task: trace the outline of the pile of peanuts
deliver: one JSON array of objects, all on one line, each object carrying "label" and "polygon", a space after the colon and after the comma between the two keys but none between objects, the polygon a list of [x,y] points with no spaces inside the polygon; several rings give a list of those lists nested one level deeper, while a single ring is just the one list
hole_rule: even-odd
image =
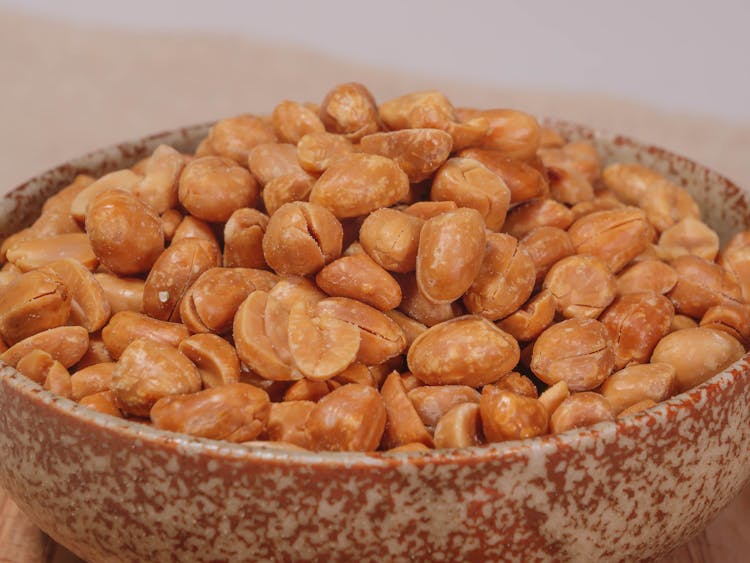
[{"label": "pile of peanuts", "polygon": [[567,141],[522,111],[460,109],[438,92],[412,93],[379,105],[362,84],[348,83],[332,88],[320,105],[282,101],[269,116],[242,115],[218,121],[191,156],[164,145],[136,165],[95,178],[83,175],[46,202],[36,223],[3,241],[0,280],[0,358],[47,389],[104,413],[195,436],[282,448],[339,451],[412,451],[473,446],[556,433],[636,413],[706,380],[744,355],[750,334],[750,231],[737,234],[720,252],[718,235],[701,220],[700,209],[687,191],[638,163],[603,165],[592,143]]}]

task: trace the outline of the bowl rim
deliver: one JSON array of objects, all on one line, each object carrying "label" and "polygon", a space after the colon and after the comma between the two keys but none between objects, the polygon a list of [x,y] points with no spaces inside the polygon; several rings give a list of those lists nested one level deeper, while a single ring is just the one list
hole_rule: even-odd
[{"label": "bowl rim", "polygon": [[[160,429],[124,418],[116,418],[93,410],[46,390],[0,359],[0,386],[7,386],[28,400],[57,411],[58,415],[75,417],[79,421],[117,434],[121,437],[153,446],[175,445],[183,454],[216,456],[239,461],[273,461],[288,466],[323,466],[334,469],[341,467],[382,468],[407,463],[417,465],[478,464],[504,457],[547,453],[567,447],[581,448],[599,441],[611,442],[617,434],[659,424],[667,424],[681,413],[700,406],[707,397],[725,387],[734,385],[739,377],[750,370],[750,351],[744,356],[700,385],[670,398],[646,410],[621,418],[556,434],[471,447],[422,451],[394,452],[333,452],[301,450],[270,446],[257,442],[250,445],[197,437]],[[635,140],[630,137],[556,118],[539,117],[544,125],[576,131],[581,137],[618,145],[626,145],[646,151],[659,159],[666,159],[697,168],[732,190],[750,195],[750,190],[744,190],[725,176],[693,160],[663,148]],[[19,195],[30,184],[65,168],[86,168],[89,161],[118,151],[124,161],[138,146],[151,144],[176,136],[190,139],[209,129],[212,121],[160,132],[95,150],[44,171],[4,194],[3,200]]]}]

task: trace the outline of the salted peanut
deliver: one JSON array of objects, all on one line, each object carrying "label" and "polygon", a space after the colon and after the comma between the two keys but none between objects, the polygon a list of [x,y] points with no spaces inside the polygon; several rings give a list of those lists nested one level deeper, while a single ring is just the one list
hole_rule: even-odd
[{"label": "salted peanut", "polygon": [[584,175],[589,182],[595,183],[599,177],[601,172],[601,159],[595,146],[589,142],[585,141],[570,142],[559,148],[541,148],[537,153],[541,159],[545,167],[555,167],[568,169],[576,171]]},{"label": "salted peanut", "polygon": [[243,208],[235,211],[224,225],[224,242],[223,263],[224,267],[265,268],[266,264],[262,247],[262,241],[268,225],[269,217],[256,209],[248,208]]},{"label": "salted peanut", "polygon": [[315,380],[304,378],[295,382],[284,392],[283,401],[288,402],[295,402],[299,401],[312,402],[316,402],[329,393],[332,389],[328,381],[319,380]]},{"label": "salted peanut", "polygon": [[700,220],[690,217],[686,217],[662,232],[657,247],[657,252],[663,260],[670,261],[682,255],[694,255],[713,262],[719,252],[719,238],[717,233]]},{"label": "salted peanut", "polygon": [[209,242],[220,252],[220,247],[217,238],[210,225],[206,222],[189,215],[185,216],[176,229],[171,242],[173,244],[187,238],[196,238],[205,240]]},{"label": "salted peanut", "polygon": [[231,442],[244,442],[256,439],[266,428],[271,408],[268,395],[260,389],[244,383],[232,383],[226,385],[197,392],[165,395],[155,402],[150,411],[150,417],[156,428],[212,439],[225,440]]},{"label": "salted peanut", "polygon": [[145,313],[156,319],[180,322],[180,305],[184,295],[190,286],[206,271],[220,264],[220,255],[210,242],[196,238],[186,238],[173,243],[166,249],[161,254],[152,267],[145,282],[143,297],[143,309]]},{"label": "salted peanut", "polygon": [[518,362],[520,351],[516,340],[487,320],[477,316],[470,315],[450,320],[432,327],[417,338],[408,351],[407,360],[410,371],[423,382],[429,385],[461,384],[475,387],[494,382],[513,369]]},{"label": "salted peanut", "polygon": [[723,330],[735,338],[747,349],[750,345],[750,305],[744,303],[731,301],[726,301],[724,303],[710,307],[703,316],[700,321],[700,326],[711,328],[718,330]]},{"label": "salted peanut", "polygon": [[68,232],[80,232],[80,227],[71,213],[72,202],[82,191],[96,181],[94,177],[84,174],[78,174],[71,183],[49,198],[44,202],[40,216],[35,222],[32,227],[36,234],[42,236],[61,234]]},{"label": "salted peanut", "polygon": [[462,296],[470,287],[479,273],[484,255],[486,237],[482,215],[475,210],[468,208],[460,208],[454,211],[444,213],[425,222],[420,235],[416,266],[416,279],[420,290],[427,299],[437,304],[452,302]]},{"label": "salted peanut", "polygon": [[550,199],[539,199],[517,206],[510,210],[507,217],[502,230],[518,239],[522,238],[535,229],[541,227],[555,227],[566,231],[573,222],[574,216],[570,209],[560,203]]},{"label": "salted peanut", "polygon": [[545,278],[543,285],[543,289],[549,289],[556,299],[558,312],[565,318],[596,318],[614,300],[616,293],[616,286],[614,276],[604,261],[596,257],[587,255],[575,255],[563,259],[551,267]]},{"label": "salted peanut", "polygon": [[384,453],[389,454],[403,454],[418,453],[427,452],[432,449],[421,443],[409,443],[389,449]]},{"label": "salted peanut", "polygon": [[548,127],[540,127],[539,148],[561,148],[565,143],[565,138],[557,131]]},{"label": "salted peanut", "polygon": [[[119,408],[130,415],[148,417],[151,409],[158,400],[167,396],[198,392],[201,388],[201,381],[196,366],[173,346],[154,340],[140,338],[131,342],[122,353],[112,373],[111,389],[115,394]],[[187,413],[183,411],[181,417],[188,418]]]},{"label": "salted peanut", "polygon": [[634,404],[620,412],[617,416],[618,419],[621,418],[642,412],[657,405],[655,401],[649,399],[645,399]]},{"label": "salted peanut", "polygon": [[538,398],[538,391],[532,380],[518,372],[513,371],[505,375],[492,385],[493,387],[515,393],[527,397]]},{"label": "salted peanut", "polygon": [[83,355],[76,364],[76,370],[81,370],[95,364],[112,362],[113,360],[106,348],[106,347],[101,336],[101,331],[98,331],[89,335],[88,347]]},{"label": "salted peanut", "polygon": [[570,205],[574,205],[593,200],[594,196],[594,189],[592,185],[584,175],[570,168],[553,167],[547,167],[549,179],[549,194],[551,198],[559,202]]},{"label": "salted peanut", "polygon": [[0,360],[11,366],[15,367],[21,358],[34,350],[38,349],[48,353],[67,368],[76,364],[88,349],[88,333],[84,328],[75,326],[62,326],[43,331],[33,335],[11,346],[0,355]]},{"label": "salted peanut", "polygon": [[540,128],[536,118],[525,112],[509,109],[493,109],[469,112],[459,109],[456,114],[462,119],[482,117],[488,120],[488,129],[484,137],[475,145],[480,148],[497,151],[508,157],[523,160],[532,158],[539,147],[540,137]]},{"label": "salted peanut", "polygon": [[168,209],[161,214],[161,219],[162,229],[164,233],[165,240],[170,241],[173,239],[179,225],[183,221],[184,217],[180,211],[176,209]]},{"label": "salted peanut", "polygon": [[339,159],[355,151],[354,145],[344,136],[326,132],[317,132],[304,135],[297,143],[297,158],[301,167],[309,173],[317,174],[323,172]]},{"label": "salted peanut", "polygon": [[296,202],[283,205],[270,219],[262,243],[265,260],[277,273],[287,275],[307,275],[317,272],[326,264],[340,256],[342,248],[343,232],[341,224],[332,213],[322,206],[313,203]]},{"label": "salted peanut", "polygon": [[350,154],[335,161],[326,169],[314,185],[310,194],[310,201],[328,208],[337,218],[355,217],[367,214],[379,208],[391,206],[405,198],[409,192],[409,181],[407,176],[393,160],[379,155],[367,154]]},{"label": "salted peanut", "polygon": [[409,443],[422,443],[429,447],[433,447],[433,441],[409,397],[399,374],[394,371],[386,379],[381,388],[381,393],[387,416],[386,424],[381,446],[388,449]]},{"label": "salted peanut", "polygon": [[645,193],[639,204],[645,213],[650,223],[655,227],[658,232],[663,232],[685,218],[692,218],[700,220],[700,210],[698,205],[689,193],[684,189],[666,180],[653,184]]},{"label": "salted peanut", "polygon": [[517,340],[523,342],[531,341],[538,337],[546,328],[552,324],[556,312],[557,300],[549,290],[543,290],[534,296],[520,308],[497,323],[498,327],[512,336]]},{"label": "salted peanut", "polygon": [[375,379],[368,366],[358,362],[354,362],[347,367],[344,371],[340,373],[331,381],[343,385],[350,383],[356,383],[377,388],[380,386],[376,383]]},{"label": "salted peanut", "polygon": [[536,437],[547,433],[548,425],[548,416],[544,406],[536,398],[519,395],[513,392],[498,388],[493,385],[488,385],[483,388],[479,408],[483,432],[488,442],[498,442]]},{"label": "salted peanut", "polygon": [[246,268],[209,268],[196,279],[184,294],[180,303],[180,319],[192,332],[225,334],[231,331],[234,316],[241,303],[255,290],[269,291],[276,283],[278,278],[270,272]]},{"label": "salted peanut", "polygon": [[[331,317],[354,326],[359,332],[359,349],[355,352],[357,361],[366,365],[375,365],[380,364],[403,353],[406,348],[406,338],[404,333],[398,325],[382,312],[361,302],[342,297],[330,297],[317,302],[314,306],[317,316],[321,318]],[[300,346],[312,346],[301,339]],[[290,315],[290,346],[292,336],[291,319]],[[350,338],[347,331],[346,338]]]},{"label": "salted peanut", "polygon": [[115,395],[112,391],[106,390],[80,398],[79,403],[82,406],[89,408],[98,412],[119,418],[123,418],[122,412],[120,410],[117,406]]},{"label": "salted peanut", "polygon": [[271,288],[258,288],[268,292],[267,301],[264,313],[264,323],[265,333],[275,352],[284,364],[292,364],[292,358],[289,346],[288,333],[289,314],[295,303],[302,302],[309,306],[314,304],[324,298],[325,294],[306,278],[291,276],[282,278]]},{"label": "salted peanut", "polygon": [[613,421],[615,417],[615,412],[607,400],[599,394],[592,392],[573,393],[569,398],[565,399],[550,417],[550,433],[560,433],[569,430],[593,425],[605,421]]},{"label": "salted peanut", "polygon": [[680,330],[671,333],[664,337],[656,346],[651,358],[651,363],[662,362],[672,365],[675,369],[675,392],[682,392],[701,384],[712,376],[722,371],[744,355],[745,349],[737,340],[726,332],[706,327],[699,327]]},{"label": "salted peanut", "polygon": [[255,386],[265,391],[269,396],[272,402],[277,402],[282,401],[286,390],[292,385],[292,381],[279,381],[266,379],[251,370],[245,365],[240,363],[240,382]]},{"label": "salted peanut", "polygon": [[603,211],[615,210],[623,208],[627,206],[619,200],[611,192],[604,190],[596,190],[592,199],[574,204],[570,209],[573,214],[575,221],[594,212]]},{"label": "salted peanut", "polygon": [[376,133],[365,136],[360,141],[359,147],[362,152],[379,155],[393,159],[407,175],[411,183],[420,182],[428,178],[447,160],[452,148],[453,141],[449,134],[439,129],[421,128],[423,129],[404,129],[395,131]]},{"label": "salted peanut", "polygon": [[503,318],[514,312],[531,296],[535,282],[535,268],[532,260],[514,237],[501,233],[489,233],[486,238],[486,245],[480,271],[463,297],[463,302],[469,312],[480,315],[493,321]]},{"label": "salted peanut", "polygon": [[111,190],[102,193],[92,201],[86,219],[86,229],[93,252],[102,264],[112,272],[119,275],[131,275],[148,271],[164,248],[164,237],[160,219],[154,210],[131,194],[120,190]]},{"label": "salted peanut", "polygon": [[46,373],[46,377],[43,385],[44,389],[65,398],[71,398],[71,377],[67,369],[58,360],[54,360]]},{"label": "salted peanut", "polygon": [[316,277],[316,284],[329,295],[356,299],[384,311],[392,309],[398,306],[401,300],[401,290],[395,279],[384,269],[365,253],[353,256],[343,257],[335,260],[321,270]]},{"label": "salted peanut", "polygon": [[130,193],[134,188],[142,179],[140,175],[126,169],[108,173],[91,183],[77,194],[70,204],[70,213],[73,218],[81,223],[85,222],[89,208],[98,195],[109,190],[122,190]]},{"label": "salted peanut", "polygon": [[606,398],[616,414],[642,401],[647,400],[658,402],[665,400],[671,395],[675,380],[675,368],[671,365],[664,362],[632,365],[614,373],[605,381],[598,392]]},{"label": "salted peanut", "polygon": [[667,297],[654,293],[630,293],[618,297],[598,318],[608,329],[612,340],[615,356],[615,369],[619,369],[632,363],[643,363],[647,362],[656,344],[669,332],[674,314],[674,307]]},{"label": "salted peanut", "polygon": [[615,163],[605,167],[602,173],[602,179],[606,187],[612,191],[622,201],[630,205],[638,205],[648,190],[653,186],[664,180],[663,176],[650,168],[634,163]]},{"label": "salted peanut", "polygon": [[262,188],[273,179],[290,174],[308,175],[300,166],[297,159],[297,150],[294,144],[272,142],[260,144],[253,148],[249,155],[248,162],[248,168]]},{"label": "salted peanut", "polygon": [[[17,232],[12,234],[5,238],[0,246],[0,261],[7,261],[7,251],[20,243],[33,240],[37,237],[36,233],[29,226]],[[11,263],[11,267],[18,268]]]},{"label": "salted peanut", "polygon": [[612,272],[616,273],[634,258],[644,251],[650,240],[651,230],[644,213],[638,208],[629,207],[619,210],[601,211],[592,213],[579,219],[569,227],[568,233],[577,253],[593,255],[604,260]]},{"label": "salted peanut", "polygon": [[205,156],[216,156],[216,154],[213,150],[209,141],[208,137],[204,137],[199,143],[194,152],[194,157],[199,158]]},{"label": "salted peanut", "polygon": [[359,235],[359,241],[366,253],[378,264],[387,270],[397,272],[409,272],[415,270],[421,230],[424,224],[423,220],[398,210],[386,208],[382,208],[370,213],[362,224]]},{"label": "salted peanut", "polygon": [[659,260],[649,259],[637,263],[620,273],[616,281],[618,294],[622,295],[630,293],[647,292],[651,292],[661,294],[665,294],[672,290],[677,282],[677,273],[671,266]]},{"label": "salted peanut", "polygon": [[299,201],[308,201],[313,185],[315,181],[313,177],[296,173],[276,177],[264,187],[262,194],[263,202],[269,215],[273,215],[283,204]]},{"label": "salted peanut", "polygon": [[62,281],[70,293],[71,299],[71,305],[69,323],[82,326],[90,332],[94,332],[102,328],[109,319],[111,312],[111,307],[102,287],[93,274],[79,263],[71,259],[65,259],[48,264],[47,268],[55,273]]},{"label": "salted peanut", "polygon": [[435,427],[434,442],[436,448],[460,448],[477,446],[482,444],[483,433],[482,429],[479,404],[474,403],[463,403],[453,407],[440,419]]},{"label": "salted peanut", "polygon": [[673,332],[684,329],[689,328],[694,328],[698,326],[698,322],[692,318],[685,315],[675,314],[672,321],[669,332]]},{"label": "salted peanut", "polygon": [[210,154],[230,159],[242,166],[246,165],[249,153],[256,145],[263,143],[276,142],[276,137],[273,126],[258,116],[244,114],[238,116],[221,120],[215,124],[208,133],[207,141],[210,146]]},{"label": "salted peanut", "polygon": [[6,252],[6,259],[24,272],[37,269],[57,260],[69,258],[77,261],[90,270],[96,268],[99,256],[95,256],[96,250],[92,248],[93,244],[85,233],[69,233],[19,242],[8,248]]},{"label": "salted peanut", "polygon": [[427,326],[416,320],[394,309],[392,310],[386,311],[386,315],[394,321],[402,330],[406,338],[406,347],[409,348],[417,337],[427,330]]},{"label": "salted peanut", "polygon": [[454,201],[420,201],[414,203],[403,209],[403,212],[409,215],[426,221],[443,213],[455,210],[459,207]]},{"label": "salted peanut", "polygon": [[167,145],[159,145],[154,151],[146,166],[143,178],[133,186],[132,191],[135,196],[147,204],[158,213],[162,214],[169,209],[174,208],[178,202],[178,181],[185,165],[185,160],[182,154]]},{"label": "salted peanut", "polygon": [[700,319],[710,307],[730,301],[742,301],[741,290],[734,276],[717,264],[692,255],[686,255],[676,258],[671,264],[677,274],[677,282],[674,287],[667,295],[674,304],[676,312]]},{"label": "salted peanut", "polygon": [[384,402],[378,391],[371,387],[355,384],[349,384],[338,388],[321,399],[312,409],[307,420],[306,431],[311,446],[316,450],[333,451],[373,451],[377,449],[383,435],[387,417]]},{"label": "salted peanut", "polygon": [[540,284],[552,266],[564,258],[575,254],[575,250],[567,232],[556,227],[545,226],[536,228],[524,236],[519,242],[519,248],[526,252],[533,264],[535,272],[535,284]]},{"label": "salted peanut", "polygon": [[113,362],[105,362],[78,369],[71,377],[71,398],[76,401],[80,401],[83,397],[111,389],[112,381],[112,376],[116,364]]},{"label": "salted peanut", "polygon": [[441,418],[455,406],[466,403],[479,404],[480,394],[475,388],[463,385],[426,385],[407,390],[407,395],[428,431],[432,433]]},{"label": "salted peanut", "polygon": [[288,319],[288,341],[292,358],[296,366],[305,377],[315,380],[327,380],[344,371],[356,359],[360,344],[360,327],[335,317],[326,311],[309,307],[305,303],[299,302],[292,306]]},{"label": "salted peanut", "polygon": [[71,310],[71,293],[62,280],[54,271],[47,268],[28,272],[14,279],[0,294],[0,335],[5,343],[11,345],[39,332],[66,324]]},{"label": "salted peanut", "polygon": [[420,291],[414,274],[405,274],[397,278],[402,291],[402,298],[399,308],[405,315],[430,328],[435,325],[462,315],[466,313],[459,300],[452,303],[436,304],[427,299]]},{"label": "salted peanut", "polygon": [[288,362],[279,357],[266,332],[265,313],[268,300],[268,293],[257,289],[245,299],[238,309],[233,322],[233,338],[238,355],[241,361],[260,376],[266,379],[281,381],[300,379],[302,375],[293,373]]},{"label": "salted peanut", "polygon": [[471,148],[460,151],[458,157],[468,158],[478,161],[502,179],[510,191],[510,204],[516,204],[538,198],[544,197],[548,194],[549,188],[547,180],[537,169],[523,161],[509,158],[498,152],[489,150]]},{"label": "salted peanut", "polygon": [[204,389],[238,382],[240,374],[240,364],[239,359],[232,345],[222,338],[214,334],[195,334],[181,341],[178,348],[197,368]]},{"label": "salted peanut", "polygon": [[750,231],[741,231],[732,237],[723,249],[718,258],[718,263],[735,277],[740,286],[743,300],[750,303]]},{"label": "salted peanut", "polygon": [[124,311],[143,312],[143,296],[145,281],[139,278],[134,278],[120,277],[112,274],[104,273],[95,273],[94,277],[101,287],[109,304],[112,314]]},{"label": "salted peanut", "polygon": [[252,207],[256,204],[259,193],[257,182],[247,170],[232,160],[225,158],[208,156],[193,160],[185,166],[179,180],[178,194],[180,202],[190,214],[201,220],[213,222],[226,222],[235,210],[247,207]]},{"label": "salted peanut", "polygon": [[315,404],[312,400],[286,400],[279,403],[271,403],[266,430],[266,434],[269,440],[291,444],[307,449],[311,447],[305,428],[310,414]]},{"label": "salted peanut", "polygon": [[433,178],[430,195],[430,199],[437,201],[453,201],[460,207],[467,207],[475,209],[481,214],[488,229],[493,230],[499,230],[504,223],[510,202],[510,191],[502,179],[479,162],[468,158],[452,158],[442,165]]},{"label": "salted peanut", "polygon": [[[400,375],[402,383],[407,393],[414,389],[423,385],[414,375],[409,372],[405,372]],[[380,366],[372,366],[369,368],[371,372],[376,368]]]},{"label": "salted peanut", "polygon": [[613,345],[606,326],[601,322],[591,319],[580,319],[574,318],[552,325],[542,333],[534,343],[530,367],[534,374],[545,383],[552,385],[561,380],[565,381],[571,391],[582,391],[594,389],[604,381],[613,370],[615,358]]},{"label": "salted peanut", "polygon": [[375,133],[381,129],[377,106],[371,93],[365,86],[359,83],[352,82],[336,86],[327,94],[320,106],[318,116],[327,131],[343,135],[355,142],[367,135]]},{"label": "salted peanut", "polygon": [[31,351],[19,359],[15,367],[18,371],[31,380],[41,385],[43,385],[52,366],[55,360],[48,352],[40,349],[31,350]]},{"label": "salted peanut", "polygon": [[566,382],[562,380],[551,386],[539,395],[538,400],[545,408],[549,416],[551,416],[564,400],[570,397],[570,392]]},{"label": "salted peanut", "polygon": [[283,100],[274,109],[272,115],[272,121],[276,135],[281,142],[295,144],[306,135],[325,131],[325,127],[315,112],[303,105],[297,102],[287,100]]},{"label": "salted peanut", "polygon": [[126,348],[134,341],[138,339],[146,339],[165,344],[176,348],[182,340],[189,336],[188,328],[181,324],[155,319],[146,315],[129,311],[121,311],[110,318],[109,323],[102,329],[102,338],[106,347],[112,358],[118,359]]}]

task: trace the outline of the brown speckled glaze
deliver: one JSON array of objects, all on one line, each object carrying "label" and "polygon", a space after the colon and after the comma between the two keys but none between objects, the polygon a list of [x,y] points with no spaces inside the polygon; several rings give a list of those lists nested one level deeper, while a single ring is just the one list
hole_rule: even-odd
[{"label": "brown speckled glaze", "polygon": [[[50,536],[87,560],[112,562],[305,560],[334,561],[430,560],[439,561],[627,561],[652,559],[687,540],[738,493],[750,477],[750,355],[702,385],[646,412],[616,422],[527,441],[498,444],[492,447],[401,455],[323,454],[257,449],[187,437],[108,417],[54,396],[5,365],[0,370],[0,483],[18,504]],[[722,236],[750,225],[750,195],[716,173],[665,151],[565,123],[553,122],[568,138],[592,138],[608,161],[638,161],[660,170],[691,191]],[[126,165],[165,142],[183,149],[191,148],[207,129],[198,126],[93,153],[42,175],[8,195],[0,204],[0,239],[32,220],[43,200],[82,171],[98,174]]]}]

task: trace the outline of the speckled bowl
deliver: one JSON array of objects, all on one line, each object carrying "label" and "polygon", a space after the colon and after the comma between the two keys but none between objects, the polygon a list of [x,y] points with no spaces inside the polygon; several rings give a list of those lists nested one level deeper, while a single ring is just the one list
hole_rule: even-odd
[{"label": "speckled bowl", "polygon": [[[605,561],[651,559],[688,540],[737,494],[750,477],[750,356],[745,357],[704,384],[643,413],[619,421],[538,439],[498,444],[493,447],[399,455],[293,453],[233,445],[182,436],[107,417],[50,394],[7,366],[0,367],[0,484],[37,525],[57,541],[87,560],[109,562],[307,560],[333,561],[428,560]],[[706,218],[723,237],[750,224],[750,195],[719,175],[679,156],[623,138],[564,123],[554,123],[567,137],[592,139],[608,161],[637,161],[656,168],[690,190],[702,206]],[[197,126],[98,151],[45,173],[16,189],[0,202],[0,239],[31,221],[47,197],[82,172],[100,174],[132,163],[162,142],[190,150],[208,129]]]}]

